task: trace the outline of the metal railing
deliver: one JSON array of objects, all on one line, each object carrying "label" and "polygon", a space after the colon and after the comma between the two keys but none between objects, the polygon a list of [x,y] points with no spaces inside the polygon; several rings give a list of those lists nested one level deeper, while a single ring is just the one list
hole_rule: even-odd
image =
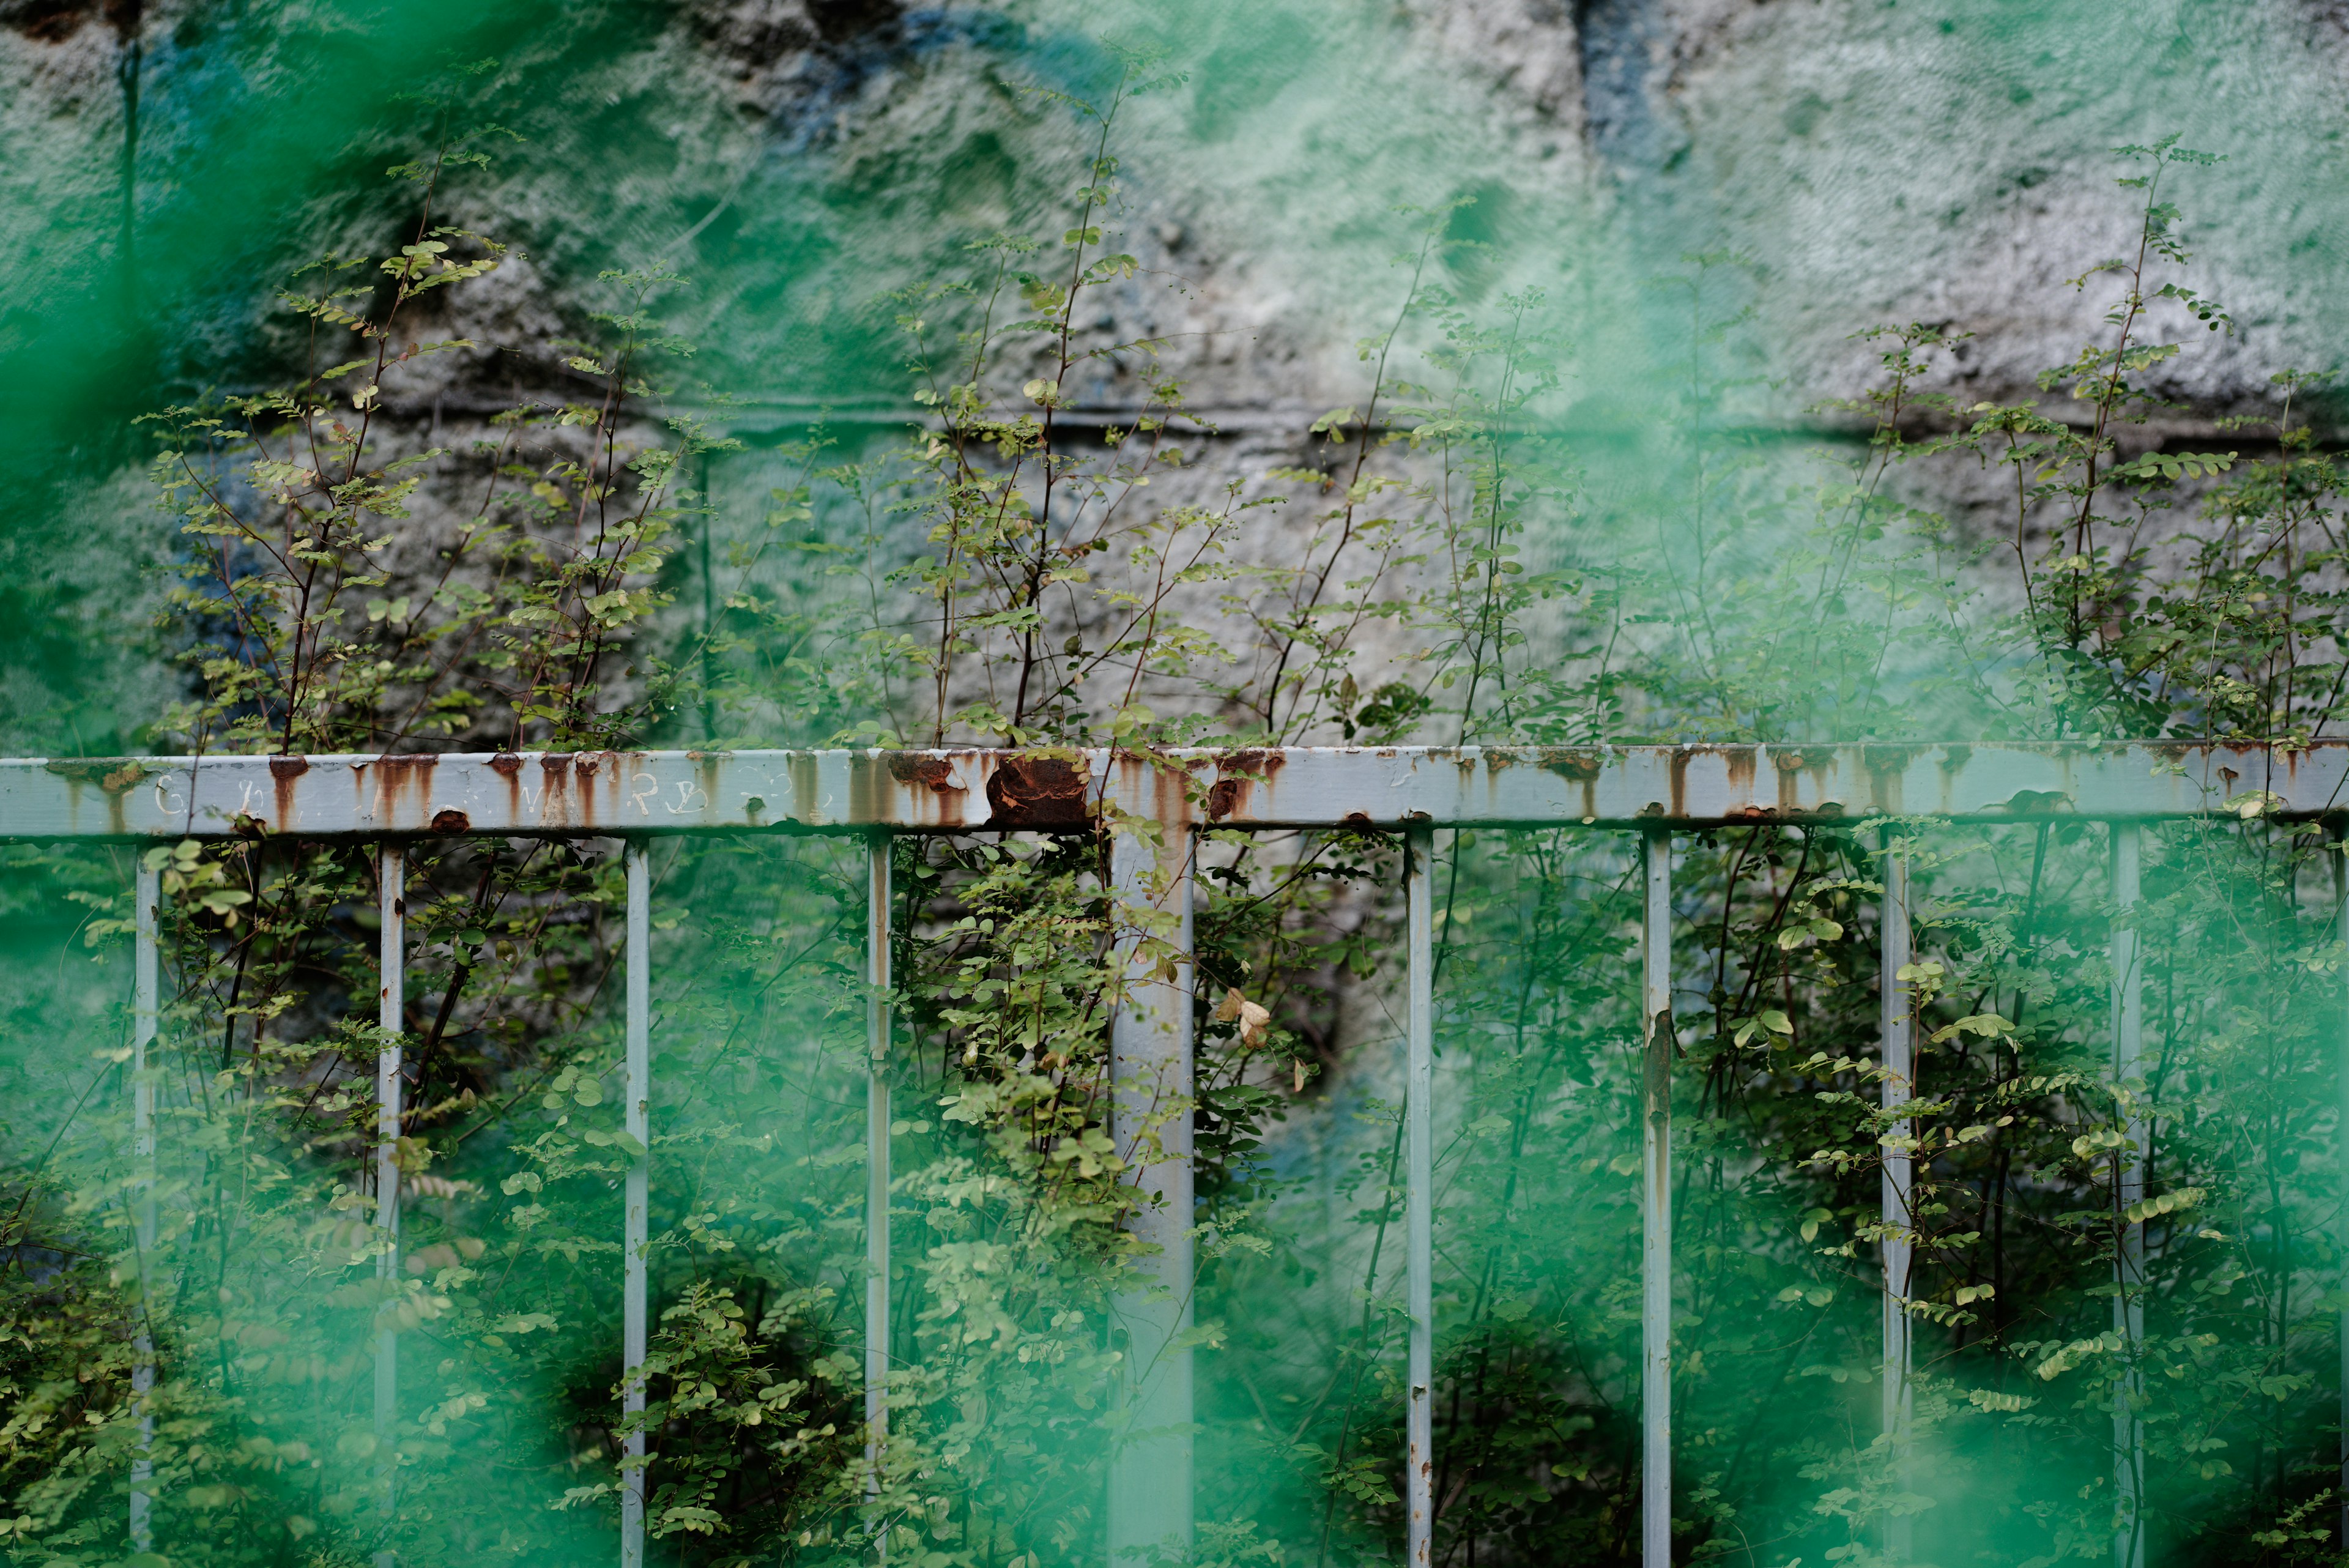
[{"label": "metal railing", "polygon": [[[1187,954],[1195,836],[1202,829],[1340,828],[1402,835],[1406,849],[1405,1192],[1407,1346],[1405,1504],[1410,1563],[1429,1568],[1433,1522],[1432,851],[1439,828],[1577,826],[1636,836],[1642,871],[1642,1563],[1671,1562],[1671,844],[1676,830],[1888,817],[2029,823],[2061,817],[2110,822],[2113,903],[2135,904],[2141,824],[2256,807],[2258,815],[2331,818],[2349,805],[2349,742],[2295,751],[2232,745],[1862,745],[1544,748],[641,753],[0,761],[0,839],[145,839],[264,835],[367,841],[378,846],[383,888],[376,1223],[388,1233],[380,1267],[389,1275],[398,1251],[404,844],[455,836],[617,837],[626,843],[626,1132],[649,1149],[649,838],[659,835],[803,833],[868,838],[868,1079],[864,1398],[868,1469],[876,1477],[887,1421],[889,1265],[889,840],[899,834],[1083,831],[1147,818],[1158,833],[1116,835],[1111,877],[1119,898],[1157,903]],[[1189,1116],[1164,1114],[1191,1097],[1191,974],[1181,965],[1170,978],[1135,954],[1112,1031],[1112,1138],[1130,1151],[1158,1121],[1164,1158],[1129,1173],[1146,1195],[1130,1225],[1154,1248],[1154,1288],[1121,1299],[1134,1427],[1170,1434],[1133,1443],[1111,1468],[1107,1531],[1112,1563],[1191,1532],[1191,1351],[1182,1347],[1193,1269]],[[1909,1154],[1894,1149],[1883,1163],[1883,1423],[1898,1438],[1909,1422]],[[1891,980],[1910,958],[1906,864],[1889,856],[1879,921],[1885,1108],[1907,1102],[1912,1045],[1909,1009]],[[640,1424],[646,1349],[648,1154],[636,1156],[623,1216],[625,1412]],[[153,1157],[152,1095],[143,1077],[157,1012],[158,878],[142,867],[136,893],[135,1137],[141,1162]],[[2138,944],[2126,919],[2112,934],[2114,1071],[2126,1079],[2141,1054]],[[643,1431],[628,1433],[621,1497],[623,1568],[643,1563]],[[2143,1488],[2143,1442],[2124,1393],[2115,1414],[2116,1489],[2132,1520]],[[388,1456],[397,1438],[397,1341],[386,1330],[377,1348],[377,1427]],[[149,1550],[146,1440],[133,1464],[129,1525],[137,1550]],[[2123,1198],[2141,1192],[2146,1127],[2130,1124]],[[2124,1277],[2114,1326],[2136,1343],[2142,1314]],[[2117,1568],[2142,1568],[2142,1531],[2127,1531]],[[152,1352],[142,1336],[133,1397],[152,1388]],[[396,1458],[386,1460],[381,1506],[395,1508]],[[140,1210],[141,1247],[151,1245],[152,1204]]]}]

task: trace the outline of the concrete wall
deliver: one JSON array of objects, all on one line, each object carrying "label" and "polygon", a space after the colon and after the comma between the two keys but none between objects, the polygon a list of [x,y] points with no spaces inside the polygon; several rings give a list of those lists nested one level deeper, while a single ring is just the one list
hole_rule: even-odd
[{"label": "concrete wall", "polygon": [[[1088,328],[1095,344],[1147,334],[1233,434],[1222,466],[1249,472],[1298,453],[1316,413],[1367,396],[1359,341],[1389,329],[1406,294],[1414,207],[1447,212],[1431,277],[1474,312],[1532,286],[1569,357],[1557,417],[1603,435],[1686,380],[1693,343],[1732,421],[1803,431],[1836,423],[1805,410],[1864,384],[1875,355],[1854,330],[1918,318],[1976,332],[1951,374],[1966,399],[2030,397],[2036,372],[2069,359],[2111,301],[2109,280],[2064,281],[2134,245],[2137,222],[2109,149],[2172,133],[2230,161],[2175,177],[2199,287],[2219,296],[2239,326],[2161,369],[2165,388],[2225,411],[2253,411],[2276,369],[2339,361],[2349,166],[2339,155],[2349,26],[2339,5],[2267,0],[2120,6],[1910,0],[1211,0],[916,7],[885,0],[679,0],[673,4],[202,4],[8,0],[0,14],[0,417],[26,520],[0,548],[0,569],[39,633],[9,644],[10,678],[59,715],[81,701],[57,650],[98,641],[159,543],[134,497],[135,415],[206,388],[266,382],[300,351],[273,293],[288,268],[322,251],[381,251],[413,230],[418,188],[382,176],[448,125],[499,124],[474,145],[493,161],[448,181],[438,209],[525,252],[442,325],[481,344],[391,389],[415,439],[452,434],[505,399],[581,389],[546,343],[617,302],[598,272],[665,261],[693,280],[670,298],[677,327],[702,347],[676,377],[682,397],[732,396],[737,428],[771,439],[822,408],[892,422],[908,407],[891,289],[972,274],[967,244],[1001,228],[1056,237],[1092,146],[1084,123],[1039,88],[1099,99],[1116,75],[1102,40],[1160,48],[1172,80],[1132,103],[1115,136],[1125,200],[1108,237],[1147,268]],[[1132,403],[1133,375],[1099,364],[1080,397],[1108,410]],[[494,69],[451,78],[445,62],[493,58]],[[1407,325],[1407,346],[1434,343],[1436,322]],[[403,97],[441,84],[447,112]]]}]

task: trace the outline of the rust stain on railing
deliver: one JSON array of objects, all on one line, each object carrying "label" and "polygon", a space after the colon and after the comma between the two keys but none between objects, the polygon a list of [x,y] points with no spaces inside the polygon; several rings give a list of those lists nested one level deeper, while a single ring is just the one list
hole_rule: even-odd
[{"label": "rust stain on railing", "polygon": [[1337,826],[1390,831],[1420,820],[1444,826],[1681,825],[1852,821],[1869,815],[1910,814],[1983,821],[2041,819],[2053,813],[2136,820],[2212,814],[2259,792],[2256,814],[2303,817],[2343,812],[2349,745],[2330,741],[2294,752],[2243,744],[2023,745],[1987,742],[1494,748],[1247,748],[1174,751],[931,749],[914,751],[504,753],[466,755],[168,757],[0,761],[0,836],[21,838],[254,834],[374,838],[466,833],[563,836],[684,832],[1085,832],[1109,816],[1247,828]]}]

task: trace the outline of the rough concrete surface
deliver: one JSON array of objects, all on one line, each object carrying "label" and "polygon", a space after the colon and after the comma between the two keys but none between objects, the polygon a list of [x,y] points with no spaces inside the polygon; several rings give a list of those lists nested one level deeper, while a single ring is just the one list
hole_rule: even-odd
[{"label": "rough concrete surface", "polygon": [[[737,389],[781,402],[843,392],[811,358],[842,319],[873,320],[872,292],[952,259],[941,242],[1049,219],[1084,151],[1063,109],[1025,89],[1100,86],[1098,36],[1161,44],[1185,80],[1137,101],[1123,124],[1124,244],[1185,288],[1134,288],[1113,328],[1179,335],[1201,400],[1224,409],[1297,409],[1354,395],[1352,346],[1400,294],[1386,262],[1409,243],[1392,205],[1476,200],[1453,217],[1447,282],[1465,297],[1531,283],[1622,299],[1698,249],[1749,263],[1766,364],[1794,396],[1847,391],[1868,360],[1845,336],[1877,320],[1942,320],[1977,332],[1963,379],[1984,396],[2011,396],[2069,353],[2106,302],[2064,281],[2131,244],[2135,226],[2106,149],[2172,131],[2234,161],[2176,182],[2205,275],[2243,331],[2177,371],[2178,390],[2230,402],[2255,398],[2277,364],[2330,360],[2323,306],[2341,271],[2340,92],[2349,40],[2336,6],[2288,1],[2131,7],[1889,5],[1843,0],[1407,0],[1402,5],[901,6],[889,0],[691,0],[676,5],[579,7],[500,39],[505,89],[492,111],[526,135],[458,201],[532,251],[547,308],[574,315],[595,303],[593,271],[660,256],[698,276],[692,312],[728,338]],[[285,163],[290,197],[238,251],[259,265],[390,224],[378,193],[336,194],[323,175],[398,139],[388,123],[325,124],[307,168],[294,147],[325,112],[300,96],[340,26],[389,57],[427,52],[335,5],[137,7],[21,0],[0,12],[0,195],[18,250],[110,244],[119,201],[126,39],[140,40],[142,108],[134,208],[168,233],[213,178],[231,99],[274,122],[240,134],[243,149]],[[251,295],[213,277],[182,292],[181,374],[225,357]],[[1618,345],[1635,362],[1664,345]]]},{"label": "rough concrete surface", "polygon": [[[721,503],[752,516],[777,465],[761,453],[824,409],[844,432],[898,429],[912,411],[895,290],[985,277],[980,242],[1001,231],[1058,240],[1095,142],[1071,99],[1106,104],[1119,45],[1156,51],[1110,140],[1122,195],[1100,222],[1143,269],[1080,328],[1088,348],[1143,337],[1226,433],[1174,503],[1310,454],[1311,419],[1369,395],[1361,342],[1394,329],[1425,229],[1424,278],[1467,317],[1490,322],[1516,290],[1543,291],[1533,318],[1564,345],[1565,385],[1544,416],[1608,437],[1670,401],[1699,361],[1727,422],[1805,432],[1836,428],[1815,406],[1867,385],[1878,352],[1853,332],[1917,319],[1975,335],[1938,374],[1966,400],[2039,397],[2033,376],[2073,357],[2116,295],[2110,277],[2066,282],[2135,246],[2138,223],[2112,148],[2172,135],[2229,161],[2170,172],[2197,287],[2221,299],[2238,330],[2195,338],[2156,382],[2209,414],[2265,408],[2275,370],[2337,363],[2349,170],[2339,155],[2349,31],[2341,5],[2287,0],[2121,6],[1905,0],[1323,0],[911,6],[886,0],[712,0],[512,7],[6,0],[0,14],[0,349],[17,463],[57,490],[49,523],[0,545],[19,579],[47,579],[54,604],[117,605],[142,591],[151,522],[135,504],[133,415],[210,388],[263,385],[300,360],[303,338],[273,296],[293,267],[324,252],[379,254],[414,233],[421,187],[383,174],[445,136],[487,166],[456,168],[432,195],[434,219],[495,233],[518,254],[428,322],[480,346],[404,372],[386,391],[407,441],[464,440],[514,398],[578,395],[557,343],[623,303],[606,271],[666,265],[688,277],[660,310],[698,349],[670,378],[678,402],[709,406],[755,449],[728,471]],[[1072,375],[1079,406],[1107,421],[1135,405],[1147,369],[1133,356],[1085,360]],[[1440,312],[1402,323],[1403,365],[1441,338]],[[1948,502],[1989,514],[1978,483],[1951,470]],[[1002,367],[1007,388],[1041,367],[1042,338]],[[2150,435],[2205,441],[2199,414]]]}]

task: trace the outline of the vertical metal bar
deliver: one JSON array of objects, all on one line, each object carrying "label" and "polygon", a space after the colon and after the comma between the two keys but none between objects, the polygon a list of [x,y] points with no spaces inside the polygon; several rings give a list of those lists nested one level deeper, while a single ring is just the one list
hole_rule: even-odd
[{"label": "vertical metal bar", "polygon": [[[1914,1167],[1909,1143],[1887,1145],[1881,1176],[1882,1347],[1881,1428],[1897,1446],[1896,1471],[1902,1491],[1911,1490],[1907,1448],[1912,1403],[1909,1386],[1910,1323],[1906,1310],[1913,1258],[1910,1199]],[[1913,1099],[1914,1078],[1912,1022],[1908,992],[1899,979],[1899,969],[1910,961],[1912,942],[1909,904],[1909,867],[1906,856],[1887,852],[1883,865],[1883,894],[1879,910],[1880,1023],[1884,1109],[1890,1114]],[[1885,1551],[1895,1560],[1907,1560],[1912,1548],[1910,1519],[1895,1513],[1885,1521]],[[1901,1140],[1914,1136],[1914,1119],[1904,1116],[1888,1126],[1887,1133]]]},{"label": "vertical metal bar", "polygon": [[875,835],[868,844],[867,979],[866,1266],[864,1313],[864,1390],[866,1496],[879,1495],[888,1426],[887,1381],[890,1361],[890,1299],[891,1085],[886,1073],[891,1029],[887,993],[891,981],[891,839],[885,833]]},{"label": "vertical metal bar", "polygon": [[[2345,1018],[2336,1046],[2336,1167],[2343,1183],[2340,1246],[2343,1258],[2349,1261],[2349,1018]],[[2338,1314],[2341,1402],[2339,1406],[2339,1466],[2337,1484],[2340,1500],[2338,1541],[2349,1542],[2349,1310]],[[2349,864],[2348,819],[2334,817],[2329,821],[2332,877],[2341,937],[2344,947],[2349,947]],[[2349,1294],[2349,1264],[2344,1264],[2344,1275],[2335,1287]],[[2343,966],[2344,981],[2349,981],[2349,966]],[[2349,1002],[2349,990],[2344,990],[2344,1002]]]},{"label": "vertical metal bar", "polygon": [[1127,1568],[1158,1551],[1185,1554],[1193,1534],[1193,1353],[1180,1339],[1192,1324],[1194,1275],[1192,987],[1192,836],[1186,822],[1162,822],[1160,844],[1123,832],[1112,844],[1112,889],[1122,919],[1162,920],[1176,951],[1171,978],[1161,978],[1157,962],[1137,937],[1125,940],[1124,992],[1111,1025],[1112,1135],[1142,1198],[1128,1228],[1148,1251],[1136,1287],[1119,1295],[1113,1309],[1126,1340],[1120,1391],[1129,1435],[1112,1457],[1108,1490],[1107,1535],[1112,1568]]},{"label": "vertical metal bar", "polygon": [[[376,1226],[381,1232],[378,1276],[388,1282],[398,1279],[400,1204],[398,1146],[402,1116],[402,1035],[404,1025],[404,853],[398,846],[379,846],[379,991],[377,1139],[375,1151]],[[375,1357],[375,1432],[382,1475],[378,1504],[387,1538],[397,1506],[398,1334],[387,1325],[378,1330]],[[387,1544],[377,1552],[377,1568],[394,1568],[398,1553]]]},{"label": "vertical metal bar", "polygon": [[134,1177],[138,1186],[133,1210],[140,1325],[134,1336],[131,1384],[134,1403],[139,1410],[139,1434],[129,1473],[129,1533],[133,1553],[151,1552],[150,1497],[154,1419],[150,1403],[155,1375],[150,1318],[150,1269],[156,1242],[154,1095],[149,1055],[157,1033],[160,998],[158,939],[160,872],[140,856],[134,883],[134,996],[131,1070]]},{"label": "vertical metal bar", "polygon": [[1433,829],[1416,825],[1407,831],[1408,998],[1405,1099],[1405,1199],[1409,1335],[1407,1355],[1407,1545],[1409,1568],[1431,1568],[1433,1514],[1433,1196],[1432,894]]},{"label": "vertical metal bar", "polygon": [[[2116,1262],[2114,1325],[2125,1341],[2125,1371],[2115,1396],[2114,1433],[2116,1491],[2123,1515],[2116,1543],[2116,1568],[2143,1568],[2145,1538],[2142,1515],[2145,1476],[2144,1432],[2135,1415],[2142,1389],[2137,1357],[2143,1335],[2143,1233],[2141,1226],[2125,1221]],[[2142,1077],[2141,957],[2132,913],[2140,897],[2141,826],[2134,823],[2113,823],[2111,829],[2111,899],[2116,912],[2111,937],[2114,1082],[2118,1089]],[[2123,1210],[2143,1199],[2149,1131],[2132,1096],[2124,1114],[2125,1147],[2118,1151],[2116,1203]]]},{"label": "vertical metal bar", "polygon": [[630,1428],[624,1439],[621,1499],[622,1568],[640,1568],[643,1563],[646,1437],[641,1425],[647,1401],[642,1371],[647,1347],[648,1147],[649,1144],[649,880],[647,850],[641,840],[629,840],[624,851],[626,889],[626,1077],[625,1127],[638,1149],[626,1177],[624,1242],[623,1417]]},{"label": "vertical metal bar", "polygon": [[1643,833],[1642,987],[1643,1075],[1642,1308],[1642,1378],[1643,1440],[1641,1558],[1643,1568],[1671,1568],[1671,1067],[1676,1042],[1671,1010],[1671,830],[1657,825]]}]

